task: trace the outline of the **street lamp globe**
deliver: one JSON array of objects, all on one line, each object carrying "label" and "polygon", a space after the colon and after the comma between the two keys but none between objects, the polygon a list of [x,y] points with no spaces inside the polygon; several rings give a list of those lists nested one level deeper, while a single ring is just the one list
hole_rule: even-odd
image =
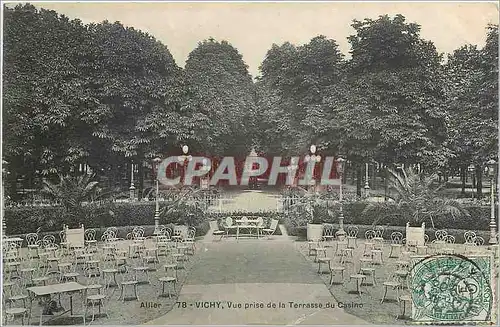
[{"label": "street lamp globe", "polygon": [[486,164],[488,168],[488,173],[489,177],[493,178],[495,175],[495,170],[497,162],[493,159],[490,159]]},{"label": "street lamp globe", "polygon": [[336,161],[336,170],[341,176],[344,173],[345,159],[341,157],[338,157]]},{"label": "street lamp globe", "polygon": [[188,153],[189,149],[188,145],[183,145],[182,148],[183,153],[186,154]]},{"label": "street lamp globe", "polygon": [[314,144],[310,146],[310,150],[311,154],[315,154],[316,150],[316,144],[315,146]]}]

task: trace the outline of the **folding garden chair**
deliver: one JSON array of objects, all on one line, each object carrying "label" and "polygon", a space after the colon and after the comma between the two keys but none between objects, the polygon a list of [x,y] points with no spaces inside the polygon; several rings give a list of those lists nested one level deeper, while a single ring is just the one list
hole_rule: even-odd
[{"label": "folding garden chair", "polygon": [[[12,300],[8,299],[4,296],[2,299],[2,306],[4,313],[4,325],[8,325],[18,317],[21,317],[21,324],[24,325],[26,319],[28,320],[26,324],[30,325],[30,318],[31,314],[29,309],[27,308],[26,303],[27,295],[22,295],[22,300]],[[18,303],[20,301],[24,302],[22,306],[19,306]]]},{"label": "folding garden chair", "polygon": [[319,263],[318,264],[318,273],[321,273],[321,265],[324,263],[329,263],[333,258],[333,256],[329,255],[328,254],[328,249],[330,249],[331,248],[325,246],[326,241],[319,241],[318,246],[315,250],[316,254],[315,262]]},{"label": "folding garden chair", "polygon": [[324,244],[325,247],[333,247],[333,243],[332,242],[336,239],[334,227],[332,224],[323,224],[323,230],[322,239],[325,243]]},{"label": "folding garden chair", "polygon": [[445,236],[445,239],[446,247],[442,248],[441,253],[446,254],[453,254],[455,253],[455,249],[453,248],[453,244],[455,244],[455,237],[449,234]]},{"label": "folding garden chair", "polygon": [[466,231],[464,234],[464,241],[465,239],[464,246],[465,252],[469,252],[467,251],[472,249],[470,248],[475,248],[476,246],[476,233],[472,231]]},{"label": "folding garden chair", "polygon": [[371,256],[371,250],[375,248],[375,244],[374,239],[376,235],[375,231],[373,230],[367,230],[365,233],[365,242],[362,244],[364,245],[363,252],[363,256]]},{"label": "folding garden chair", "polygon": [[429,236],[426,234],[424,234],[424,244],[422,245],[417,245],[416,248],[416,253],[419,254],[428,254],[428,248]]},{"label": "folding garden chair", "polygon": [[386,229],[382,226],[376,226],[374,230],[375,234],[375,237],[373,238],[374,246],[375,249],[382,249],[384,243],[384,239],[383,237],[385,230]]},{"label": "folding garden chair", "polygon": [[347,229],[347,247],[353,249],[357,247],[357,237],[359,230],[360,229],[356,226],[349,226]]},{"label": "folding garden chair", "polygon": [[395,300],[397,301],[399,298],[399,290],[401,287],[401,283],[396,280],[396,276],[394,274],[390,274],[388,279],[382,284],[384,287],[384,293],[382,297],[381,302],[382,304],[386,299],[389,288],[396,291],[396,296]]},{"label": "folding garden chair", "polygon": [[[391,239],[391,248],[389,256],[389,258],[394,258],[400,255],[402,251],[403,243],[403,234],[400,232],[393,232],[390,237]],[[396,251],[398,251],[399,252],[397,256],[396,255]]]},{"label": "folding garden chair", "polygon": [[165,292],[165,286],[168,286],[168,297],[171,298],[171,288],[173,288],[173,291],[175,295],[176,293],[177,273],[175,264],[168,264],[164,265],[165,275],[161,277],[159,277],[159,282],[161,283],[162,287],[162,291],[160,295],[162,297],[166,295]]},{"label": "folding garden chair", "polygon": [[98,306],[98,314],[101,315],[101,310],[107,317],[108,315],[105,309],[105,301],[107,297],[104,293],[102,289],[103,289],[103,285],[99,282],[99,278],[96,276],[88,276],[87,279],[86,289],[85,310],[85,316],[87,313],[89,305],[92,309],[92,317],[91,322],[93,322],[95,318],[95,307]]},{"label": "folding garden chair", "polygon": [[39,256],[39,251],[40,245],[37,233],[30,233],[26,235],[26,239],[28,251],[28,257],[31,258],[38,258]]},{"label": "folding garden chair", "polygon": [[271,223],[269,228],[265,228],[262,230],[265,235],[266,235],[269,240],[270,238],[270,236],[274,234],[278,226],[279,221],[277,219],[273,219],[272,218]]},{"label": "folding garden chair", "polygon": [[[127,299],[133,299],[139,301],[139,298],[137,293],[137,289],[138,281],[135,275],[135,272],[128,266],[126,266],[125,274],[124,272],[122,275],[122,279],[120,283],[120,288],[121,290],[120,295],[118,299],[124,301]],[[131,287],[133,289],[134,295],[132,298],[127,298],[126,295],[126,289]]]}]

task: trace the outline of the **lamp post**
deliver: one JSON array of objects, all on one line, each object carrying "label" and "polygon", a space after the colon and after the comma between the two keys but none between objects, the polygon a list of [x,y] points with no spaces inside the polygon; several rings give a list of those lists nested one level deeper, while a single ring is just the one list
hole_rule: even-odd
[{"label": "lamp post", "polygon": [[345,161],[346,160],[341,157],[339,157],[336,161],[336,170],[339,175],[340,179],[340,187],[339,196],[340,206],[339,223],[340,227],[338,232],[337,233],[338,236],[344,236],[345,234],[343,223],[344,218],[343,213],[343,177]]},{"label": "lamp post", "polygon": [[[204,172],[206,174],[201,178],[200,179],[200,188],[202,188],[202,183],[205,179],[206,180],[210,178],[208,176],[204,176],[211,170],[211,167],[206,158],[203,158],[202,162],[202,166],[200,170]],[[204,188],[204,185],[203,186]]]},{"label": "lamp post", "polygon": [[493,245],[497,244],[496,235],[497,231],[495,217],[495,194],[494,192],[496,167],[497,163],[494,159],[490,159],[487,163],[488,170],[488,174],[490,178],[490,206],[491,210],[490,215],[490,235],[489,244]]},{"label": "lamp post", "polygon": [[[287,168],[287,170],[290,172],[288,173],[295,172],[298,168],[298,164],[297,166],[296,158],[292,157],[290,163],[290,164]],[[293,177],[293,181],[291,186],[296,186],[296,178],[295,174]]]},{"label": "lamp post", "polygon": [[[7,168],[8,162],[4,160],[2,160],[2,175],[1,196],[0,200],[1,202],[1,207],[4,208],[5,194],[5,186],[4,188],[6,178],[9,173]],[[6,227],[5,216],[3,213],[2,218],[2,238],[4,239],[6,236]]]},{"label": "lamp post", "polygon": [[369,164],[367,163],[365,163],[365,183],[364,187],[365,193],[365,197],[368,198],[369,196],[369,188],[370,190],[369,181]]},{"label": "lamp post", "polygon": [[472,200],[474,200],[475,194],[475,166],[472,164],[467,167],[468,171],[471,175],[472,179],[471,183],[472,181]]},{"label": "lamp post", "polygon": [[159,189],[158,168],[160,161],[161,163],[161,158],[158,157],[153,160],[156,173],[156,189],[155,204],[155,208],[154,225],[155,223],[154,233],[156,236],[159,232],[159,220],[160,216],[159,209]]},{"label": "lamp post", "polygon": [[178,157],[178,162],[182,164],[183,168],[183,186],[185,182],[185,178],[186,170],[185,163],[186,161],[190,161],[192,160],[192,156],[187,154],[189,150],[189,149],[188,145],[183,145],[182,147],[183,155],[179,156]]},{"label": "lamp post", "polygon": [[[314,162],[314,164],[321,162],[321,157],[322,156],[314,154],[316,153],[316,145],[311,145],[310,147],[310,151],[311,155],[306,155],[304,159],[305,159],[305,162]],[[310,181],[310,185],[313,185],[314,187],[314,191],[316,191],[316,180],[314,177],[314,170],[313,168],[312,180]]]},{"label": "lamp post", "polygon": [[131,163],[131,184],[129,188],[130,197],[130,201],[134,201],[135,199],[135,194],[134,177],[134,163]]}]

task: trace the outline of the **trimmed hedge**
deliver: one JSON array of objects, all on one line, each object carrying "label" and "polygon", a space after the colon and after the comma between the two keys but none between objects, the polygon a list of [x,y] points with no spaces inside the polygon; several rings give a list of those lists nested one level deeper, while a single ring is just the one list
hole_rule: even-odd
[{"label": "trimmed hedge", "polygon": [[[64,216],[64,211],[63,207],[45,206],[19,207],[9,207],[4,210],[7,235],[19,235],[34,232],[39,228],[44,232],[58,231],[62,230],[62,226],[66,224],[71,228],[78,228],[79,224],[84,224],[85,228],[104,228],[113,226],[117,227],[128,226],[143,226],[154,224],[155,202],[147,202],[119,203],[107,203],[99,205],[87,205],[83,207],[85,218],[78,221],[65,221]],[[166,225],[172,222],[178,222],[179,218],[176,214],[175,216],[160,219],[160,224]]]},{"label": "trimmed hedge", "polygon": [[[465,230],[461,229],[452,229],[446,228],[447,234],[455,236],[455,244],[461,244],[465,243],[464,234]],[[405,227],[399,226],[385,226],[386,228],[383,236],[385,240],[390,240],[391,233],[396,232],[401,232],[404,236],[406,232]],[[287,230],[289,234],[293,236],[297,236],[299,241],[307,239],[307,227],[301,227],[293,230],[294,231]],[[365,232],[374,228],[372,225],[356,225],[359,229],[357,237],[359,239],[365,239]],[[429,242],[432,242],[435,238],[435,232],[440,228],[430,228],[426,227],[425,233],[429,236]],[[475,231],[477,236],[481,236],[485,241],[485,246],[488,243],[490,235],[489,231]],[[335,230],[339,229],[339,224],[332,224]],[[350,224],[344,225],[344,230],[346,230]],[[474,230],[472,227],[467,230]]]},{"label": "trimmed hedge", "polygon": [[[490,207],[480,206],[465,206],[471,216],[467,217],[455,218],[451,216],[445,216],[434,219],[434,227],[437,229],[448,229],[452,227],[459,230],[489,230],[490,214]],[[407,221],[401,216],[387,216],[375,217],[361,214],[367,203],[359,201],[345,204],[343,209],[344,217],[344,222],[346,225],[353,224],[359,226],[363,225],[372,226],[377,219],[376,225],[387,226],[406,226]],[[283,222],[287,230],[290,235],[297,235],[298,231],[307,227],[305,226],[298,226],[292,219],[290,215],[286,215]],[[338,217],[332,217],[326,214],[315,219],[315,223],[338,223]],[[427,229],[432,227],[431,221],[425,221]],[[498,217],[498,211],[495,216]]]}]

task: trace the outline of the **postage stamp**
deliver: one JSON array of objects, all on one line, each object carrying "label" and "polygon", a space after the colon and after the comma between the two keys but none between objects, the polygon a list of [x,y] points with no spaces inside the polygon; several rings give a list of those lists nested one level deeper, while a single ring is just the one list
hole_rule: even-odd
[{"label": "postage stamp", "polygon": [[498,82],[499,1],[422,2],[408,1],[51,1],[2,1],[2,64],[0,193],[2,270],[0,325],[100,325],[213,326],[258,325],[380,326],[422,324],[498,324],[499,229]]},{"label": "postage stamp", "polygon": [[445,323],[449,324],[466,323],[494,323],[496,312],[496,297],[493,264],[493,257],[488,255],[471,256],[455,255],[435,255],[422,258],[413,258],[413,265],[410,276],[409,286],[412,298],[412,320],[417,323]]}]

